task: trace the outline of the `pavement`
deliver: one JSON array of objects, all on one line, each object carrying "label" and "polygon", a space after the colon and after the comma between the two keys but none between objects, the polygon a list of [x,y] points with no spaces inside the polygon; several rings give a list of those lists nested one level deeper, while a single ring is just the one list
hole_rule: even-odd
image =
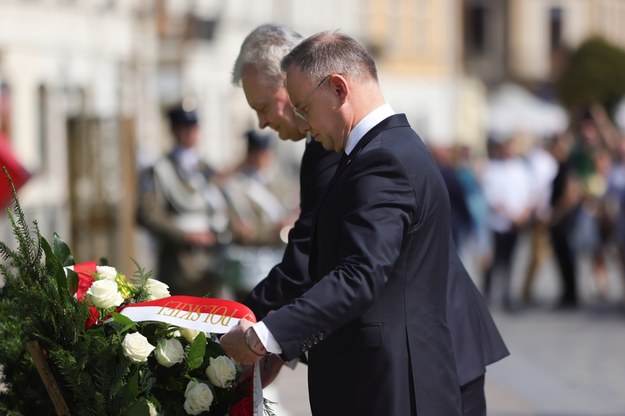
[{"label": "pavement", "polygon": [[[557,310],[553,309],[559,290],[556,268],[551,259],[543,266],[534,285],[535,302],[532,306],[520,308],[511,313],[492,305],[491,312],[511,353],[509,357],[491,365],[487,369],[485,389],[489,416],[625,416],[625,308],[621,300],[624,280],[620,270],[612,260],[610,264],[609,294],[607,298],[599,299],[594,288],[589,258],[580,258],[580,287],[582,306],[576,310]],[[278,403],[273,408],[277,416],[310,416],[306,382],[306,366],[298,365],[294,370],[284,368],[266,395]],[[513,290],[519,294],[528,251],[527,242],[523,242],[517,252],[513,274]]]}]

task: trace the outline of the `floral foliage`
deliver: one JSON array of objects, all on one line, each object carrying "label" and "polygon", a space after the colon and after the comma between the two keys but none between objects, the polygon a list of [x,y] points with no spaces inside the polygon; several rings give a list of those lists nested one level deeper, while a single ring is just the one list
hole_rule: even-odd
[{"label": "floral foliage", "polygon": [[0,414],[15,415],[25,414],[54,415],[54,408],[23,344],[29,340],[37,340],[47,353],[49,363],[72,415],[218,415],[239,414],[249,401],[249,383],[235,384],[242,369],[226,356],[214,335],[156,322],[136,323],[117,312],[120,306],[169,296],[167,286],[153,278],[137,265],[137,272],[129,279],[102,260],[92,274],[76,263],[67,244],[55,233],[50,243],[40,235],[36,221],[30,228],[17,201],[8,213],[17,245],[15,250],[0,241],[0,271],[5,281],[0,298],[0,338],[7,341],[0,342],[0,364],[3,368],[5,389],[0,392]]}]

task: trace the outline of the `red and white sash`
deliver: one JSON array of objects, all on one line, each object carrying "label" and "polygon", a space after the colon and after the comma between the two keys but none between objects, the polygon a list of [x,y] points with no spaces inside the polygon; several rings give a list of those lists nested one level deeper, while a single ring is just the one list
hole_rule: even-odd
[{"label": "red and white sash", "polygon": [[228,300],[211,298],[203,298],[188,296],[172,296],[166,298],[127,305],[119,312],[136,322],[147,321],[159,321],[180,327],[218,334],[224,334],[237,325],[241,319],[257,322],[253,312],[246,306],[237,302]]}]

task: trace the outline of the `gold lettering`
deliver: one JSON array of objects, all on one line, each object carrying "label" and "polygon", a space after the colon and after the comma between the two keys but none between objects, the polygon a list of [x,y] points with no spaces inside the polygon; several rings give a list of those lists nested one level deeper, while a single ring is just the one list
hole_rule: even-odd
[{"label": "gold lettering", "polygon": [[206,323],[210,320],[213,314],[216,307],[217,306],[212,305],[208,308],[209,310],[210,311],[206,312],[207,314],[207,315],[203,322]]},{"label": "gold lettering", "polygon": [[[227,311],[226,307],[222,306],[223,307],[218,308],[211,317],[209,321],[213,324],[219,324],[222,319],[222,315]],[[216,320],[213,319],[216,318]],[[222,311],[223,308],[223,313]]]},{"label": "gold lettering", "polygon": [[194,306],[190,312],[190,316],[188,319],[193,321],[197,321],[200,317],[200,313],[198,312],[201,308],[201,305],[194,305]]},{"label": "gold lettering", "polygon": [[163,311],[167,308],[168,309],[169,309],[169,305],[173,302],[172,301],[168,301],[165,305],[163,305],[159,311],[158,310],[157,315],[164,315]]},{"label": "gold lettering", "polygon": [[238,310],[238,307],[237,309],[233,309],[235,310],[229,315],[225,315],[225,313],[221,320],[223,326],[229,327],[230,322],[231,318],[235,315]]},{"label": "gold lettering", "polygon": [[175,316],[178,318],[183,320],[188,319],[189,314],[190,316],[190,311],[180,316]]}]

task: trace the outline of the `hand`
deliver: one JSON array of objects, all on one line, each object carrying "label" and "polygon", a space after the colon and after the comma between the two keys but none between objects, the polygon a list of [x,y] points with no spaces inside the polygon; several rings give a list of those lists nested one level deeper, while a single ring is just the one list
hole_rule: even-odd
[{"label": "hand", "polygon": [[240,385],[244,383],[249,379],[251,380],[253,376],[254,372],[254,366],[252,365],[241,365],[241,373],[237,379],[235,383],[235,385]]},{"label": "hand", "polygon": [[212,232],[206,231],[204,232],[191,232],[186,234],[185,237],[186,241],[192,246],[207,247],[214,245],[216,241],[215,235]]},{"label": "hand", "polygon": [[261,380],[261,384],[263,388],[264,388],[271,384],[275,380],[284,364],[284,361],[277,355],[271,354],[263,358],[260,363]]},{"label": "hand", "polygon": [[256,229],[252,225],[247,223],[243,221],[232,221],[231,228],[234,234],[237,238],[242,244],[248,244],[252,242],[256,237]]},{"label": "hand", "polygon": [[[252,322],[241,318],[238,325],[233,328],[221,337],[220,342],[221,346],[229,356],[237,362],[244,365],[251,365],[261,360],[267,354],[262,345],[255,332],[252,327]],[[258,346],[260,343],[260,349]]]},{"label": "hand", "polygon": [[[278,355],[270,354],[261,359],[259,366],[262,387],[264,388],[271,384],[275,380],[284,364],[284,362]],[[254,366],[250,365],[242,365],[242,371],[236,382],[237,385],[241,384],[253,377]]]}]

